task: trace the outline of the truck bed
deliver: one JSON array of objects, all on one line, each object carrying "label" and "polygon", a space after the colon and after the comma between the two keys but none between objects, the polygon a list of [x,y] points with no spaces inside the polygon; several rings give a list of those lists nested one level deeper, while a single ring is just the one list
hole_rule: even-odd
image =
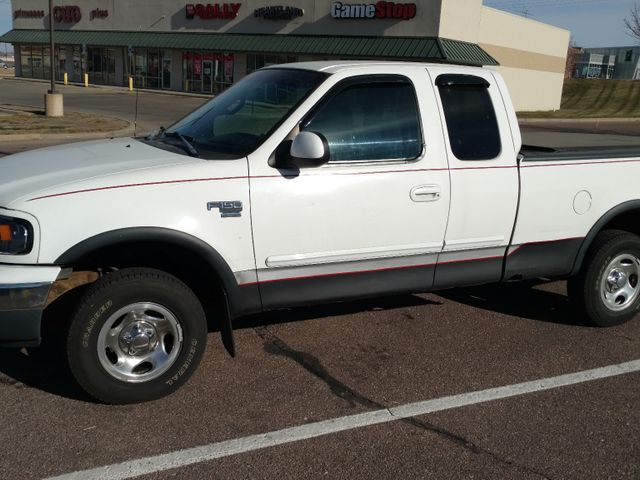
[{"label": "truck bed", "polygon": [[537,162],[546,161],[577,161],[584,160],[640,158],[640,146],[589,147],[581,147],[559,148],[558,149],[534,146],[524,145],[519,153],[523,156],[523,161],[533,161]]}]

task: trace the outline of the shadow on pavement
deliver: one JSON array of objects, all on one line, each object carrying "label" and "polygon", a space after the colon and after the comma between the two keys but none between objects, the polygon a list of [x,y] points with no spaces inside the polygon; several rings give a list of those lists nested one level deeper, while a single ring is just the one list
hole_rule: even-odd
[{"label": "shadow on pavement", "polygon": [[299,321],[319,319],[337,316],[348,315],[368,311],[384,311],[423,305],[438,305],[442,304],[413,295],[400,295],[398,296],[374,298],[330,304],[309,306],[270,312],[248,316],[234,321],[234,329],[243,329]]},{"label": "shadow on pavement", "polygon": [[538,281],[527,281],[522,283],[504,284],[499,284],[448,290],[437,293],[441,297],[473,307],[498,313],[531,320],[562,325],[589,327],[593,326],[585,319],[578,318],[571,306],[566,295],[536,288],[546,282]]},{"label": "shadow on pavement", "polygon": [[[18,388],[24,385],[66,398],[87,402],[96,402],[77,385],[66,363],[64,331],[66,332],[72,306],[76,300],[73,295],[66,295],[48,307],[43,322],[43,343],[39,348],[21,349],[0,349],[0,384],[12,385]],[[245,329],[282,323],[299,321],[351,314],[364,311],[390,310],[398,308],[437,303],[414,296],[405,296],[389,297],[294,309],[267,313],[238,319],[234,325],[235,329]],[[78,289],[77,295],[81,294],[82,289]]]},{"label": "shadow on pavement", "polygon": [[91,398],[77,385],[66,363],[65,342],[64,338],[70,316],[71,309],[82,290],[81,288],[51,304],[44,313],[42,335],[43,341],[40,347],[25,349],[8,349],[0,348],[0,384],[4,383],[18,387],[23,385],[41,390],[56,395],[76,400],[94,402]]},{"label": "shadow on pavement", "polygon": [[[27,350],[0,349],[0,383],[18,386],[25,385],[56,395],[76,400],[94,402],[76,383],[66,365],[63,336],[60,332],[65,332],[71,306],[75,299],[65,295],[64,300],[51,305],[43,322],[43,336],[46,340],[41,347]],[[590,326],[586,321],[576,318],[565,295],[537,288],[541,283],[532,281],[515,284],[502,284],[449,290],[437,293],[443,298],[476,308],[531,320],[571,326]],[[376,298],[325,305],[310,306],[249,316],[236,320],[234,326],[235,330],[354,314],[369,311],[385,311],[423,305],[440,305],[442,304],[413,295],[399,296]]]}]

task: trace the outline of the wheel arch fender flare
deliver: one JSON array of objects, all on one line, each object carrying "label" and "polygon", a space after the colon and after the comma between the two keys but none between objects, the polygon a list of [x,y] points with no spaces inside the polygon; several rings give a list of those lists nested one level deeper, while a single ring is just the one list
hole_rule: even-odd
[{"label": "wheel arch fender flare", "polygon": [[187,233],[162,227],[132,227],[107,231],[81,241],[68,249],[56,259],[55,264],[60,265],[73,265],[92,253],[107,247],[112,247],[121,244],[140,242],[150,242],[161,243],[178,246],[195,253],[219,279],[222,285],[228,314],[222,323],[221,327],[223,342],[231,355],[235,355],[235,349],[232,331],[232,319],[247,313],[254,313],[262,309],[258,289],[249,287],[241,288],[238,284],[232,270],[221,254],[214,248],[203,240]]},{"label": "wheel arch fender flare", "polygon": [[576,276],[580,271],[585,258],[588,251],[597,235],[604,229],[604,227],[620,215],[636,210],[640,212],[640,200],[630,200],[614,207],[605,213],[593,226],[585,237],[579,250],[570,276]]}]

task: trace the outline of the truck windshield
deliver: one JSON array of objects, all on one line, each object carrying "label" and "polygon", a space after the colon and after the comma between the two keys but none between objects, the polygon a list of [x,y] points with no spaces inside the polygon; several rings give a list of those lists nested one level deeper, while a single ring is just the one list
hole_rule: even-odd
[{"label": "truck windshield", "polygon": [[247,155],[256,149],[287,117],[302,101],[320,85],[328,75],[322,72],[282,68],[260,70],[246,77],[235,85],[154,137],[150,138],[150,142],[164,142],[174,145],[182,139],[187,139],[199,157],[208,159],[235,158]]}]

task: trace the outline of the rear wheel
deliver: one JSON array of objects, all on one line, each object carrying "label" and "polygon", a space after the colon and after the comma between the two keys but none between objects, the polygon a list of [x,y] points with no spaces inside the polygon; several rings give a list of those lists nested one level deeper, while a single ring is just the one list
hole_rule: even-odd
[{"label": "rear wheel", "polygon": [[584,261],[583,271],[576,277],[569,280],[568,289],[570,298],[579,311],[593,323],[599,326],[614,326],[627,322],[636,316],[640,310],[640,237],[623,231],[611,230],[603,232],[596,237]]},{"label": "rear wheel", "polygon": [[67,353],[70,369],[80,385],[92,396],[107,403],[133,403],[159,398],[174,391],[187,380],[200,361],[205,346],[207,330],[204,312],[197,298],[187,286],[175,277],[157,270],[136,268],[122,270],[105,276],[92,285],[84,295],[71,322],[67,339]]}]

